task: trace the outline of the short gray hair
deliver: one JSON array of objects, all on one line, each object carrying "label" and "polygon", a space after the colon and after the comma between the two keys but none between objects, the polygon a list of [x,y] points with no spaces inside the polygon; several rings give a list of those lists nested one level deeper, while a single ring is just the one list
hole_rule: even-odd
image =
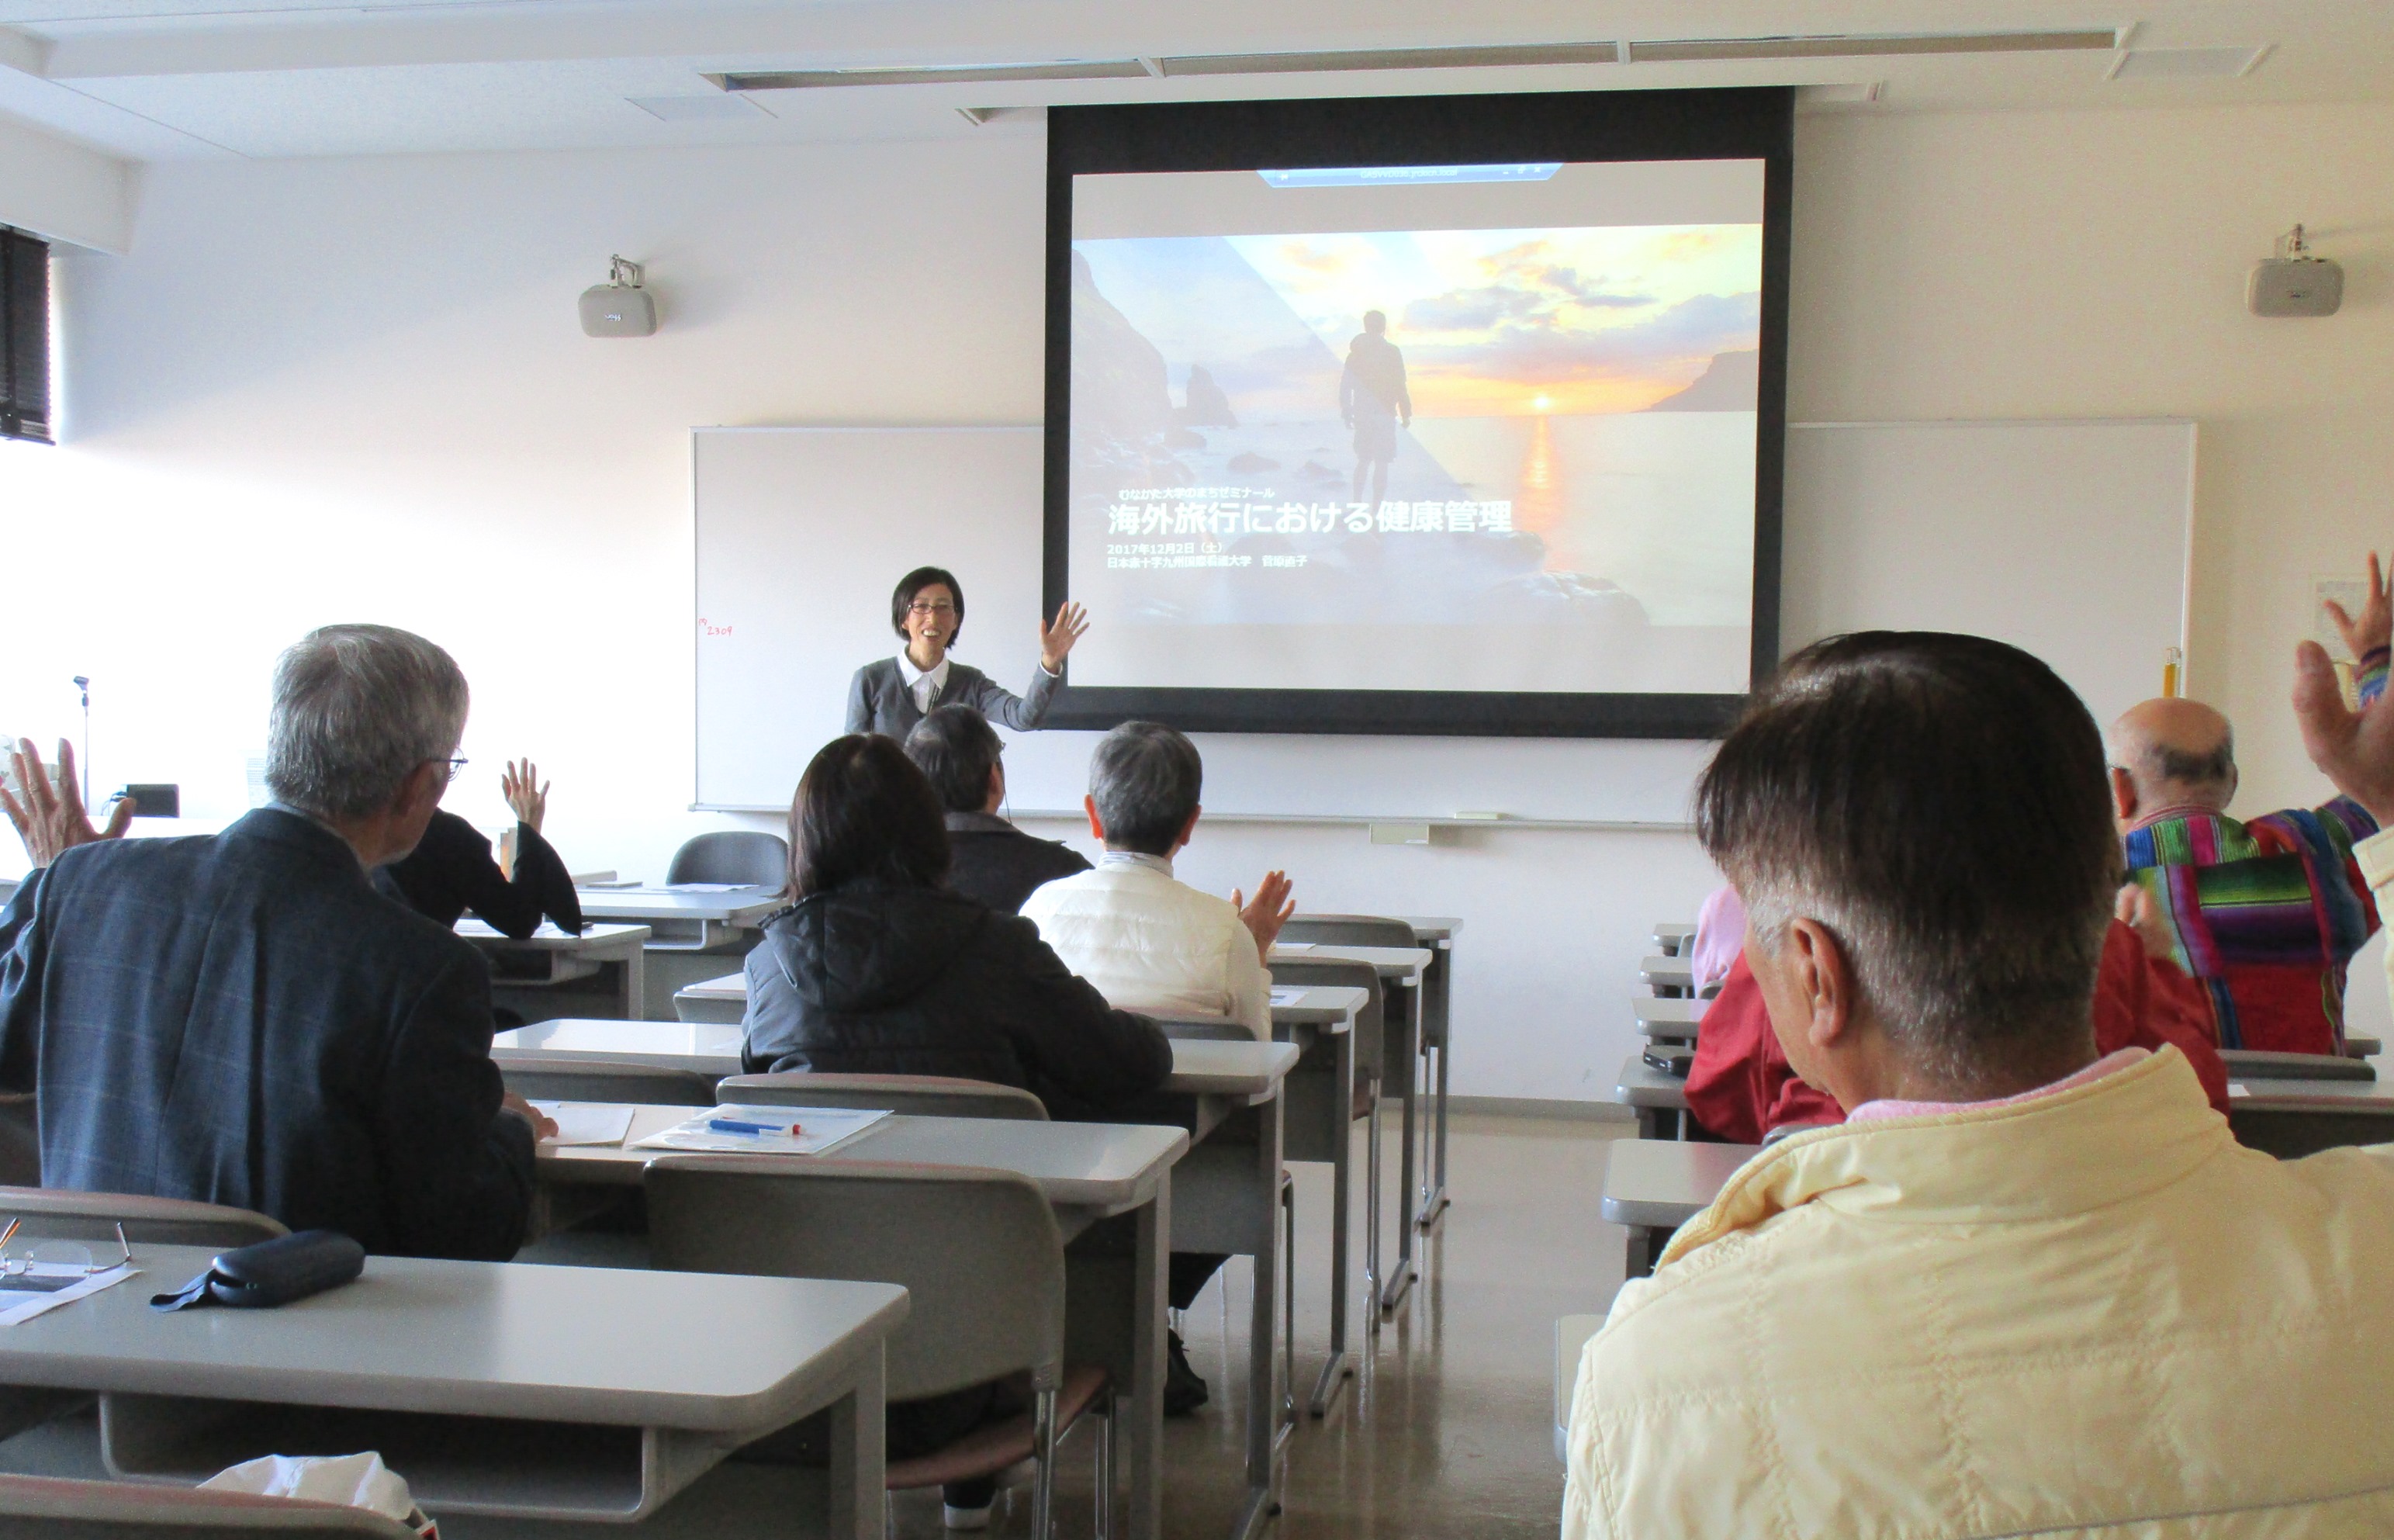
[{"label": "short gray hair", "polygon": [[1202,759],[1191,741],[1176,730],[1155,722],[1133,721],[1117,726],[1099,742],[1091,760],[1090,788],[1107,844],[1151,855],[1165,856],[1199,804],[1203,773]]},{"label": "short gray hair", "polygon": [[449,653],[404,629],[373,625],[338,625],[318,628],[283,653],[275,669],[266,774],[267,785],[279,801],[318,817],[360,817],[386,809],[416,766],[451,757],[461,739],[469,704],[467,682]]}]

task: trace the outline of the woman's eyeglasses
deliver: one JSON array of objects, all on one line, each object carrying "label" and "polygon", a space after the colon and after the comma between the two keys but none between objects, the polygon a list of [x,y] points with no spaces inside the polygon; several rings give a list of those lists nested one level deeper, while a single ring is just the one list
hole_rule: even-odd
[{"label": "woman's eyeglasses", "polygon": [[954,604],[944,601],[914,602],[909,606],[909,613],[916,617],[927,617],[952,615],[956,612]]}]

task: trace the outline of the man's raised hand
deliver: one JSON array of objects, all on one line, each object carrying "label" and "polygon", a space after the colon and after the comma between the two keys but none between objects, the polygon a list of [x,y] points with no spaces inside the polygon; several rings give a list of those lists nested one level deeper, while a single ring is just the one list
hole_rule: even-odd
[{"label": "man's raised hand", "polygon": [[20,836],[34,867],[46,867],[65,849],[77,845],[122,837],[138,807],[132,797],[118,800],[104,830],[93,827],[84,807],[71,746],[62,739],[59,745],[59,778],[55,787],[33,744],[26,738],[9,751],[10,766],[20,795],[12,796],[6,786],[0,786],[0,805]]},{"label": "man's raised hand", "polygon": [[2340,682],[2323,647],[2308,639],[2298,646],[2293,703],[2308,755],[2337,788],[2370,812],[2382,827],[2394,827],[2394,711],[2385,698],[2358,713],[2346,706]]},{"label": "man's raised hand", "polygon": [[2377,555],[2373,551],[2368,558],[2368,580],[2369,595],[2357,620],[2333,599],[2323,603],[2354,661],[2364,660],[2372,651],[2387,647],[2394,638],[2394,601]]}]

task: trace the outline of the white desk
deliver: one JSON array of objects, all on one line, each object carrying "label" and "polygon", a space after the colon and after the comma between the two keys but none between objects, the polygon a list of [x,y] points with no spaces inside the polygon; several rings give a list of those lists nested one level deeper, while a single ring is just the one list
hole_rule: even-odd
[{"label": "white desk", "polygon": [[[578,937],[546,922],[530,937],[520,940],[506,936],[476,918],[458,921],[456,932],[480,948],[493,962],[493,988],[552,989],[596,974],[601,965],[613,964],[620,968],[619,994],[625,1018],[636,1020],[642,1014],[644,949],[651,936],[651,927],[633,924],[590,924]],[[535,966],[528,970],[520,965],[528,961]]]},{"label": "white desk", "polygon": [[1464,928],[1464,919],[1452,916],[1398,916],[1413,927],[1416,941],[1433,952],[1433,960],[1423,975],[1422,1052],[1436,1055],[1432,1095],[1435,1126],[1428,1158],[1425,1162],[1423,1198],[1414,1222],[1427,1229],[1447,1204],[1448,1095],[1451,1046],[1451,1011],[1454,939]]},{"label": "white desk", "polygon": [[[1438,954],[1427,948],[1383,948],[1324,942],[1280,944],[1271,949],[1270,963],[1361,963],[1373,967],[1393,1008],[1384,1011],[1384,1066],[1402,1065],[1400,1193],[1415,1193],[1416,1110],[1422,1102],[1419,1085],[1425,1014],[1425,978]],[[1392,1312],[1417,1276],[1414,1264],[1415,1222],[1401,1222],[1396,1257],[1388,1275],[1380,1284],[1379,1308],[1383,1313]],[[1371,1226],[1375,1263],[1378,1235],[1375,1218]],[[1426,1182],[1420,1191],[1427,1215],[1428,1191]]]},{"label": "white desk", "polygon": [[1669,997],[1692,995],[1694,992],[1694,977],[1691,960],[1686,957],[1656,955],[1644,958],[1639,965],[1640,977],[1658,996]]},{"label": "white desk", "polygon": [[740,931],[756,928],[763,919],[785,904],[783,890],[752,887],[715,892],[696,892],[670,887],[577,888],[577,898],[585,919],[638,921],[652,927],[651,946],[659,950],[706,951],[734,941]]},{"label": "white desk", "polygon": [[1652,928],[1651,939],[1659,953],[1672,957],[1688,955],[1697,929],[1694,922],[1656,922]]},{"label": "white desk", "polygon": [[1689,1109],[1684,1080],[1645,1064],[1640,1054],[1633,1054],[1624,1060],[1616,1086],[1614,1099],[1636,1110],[1642,1139],[1677,1139],[1685,1138],[1685,1122]]},{"label": "white desk", "polygon": [[747,991],[744,972],[737,972],[684,986],[675,994],[674,1004],[677,1019],[685,1022],[741,1022],[744,1018]]},{"label": "white desk", "polygon": [[[1166,1267],[1173,1228],[1173,1167],[1190,1145],[1188,1132],[1176,1125],[1056,1123],[896,1116],[885,1119],[856,1139],[815,1159],[968,1166],[1013,1171],[1034,1182],[1050,1203],[1068,1240],[1105,1218],[1129,1215],[1133,1239],[1132,1265],[1125,1280],[1118,1259],[1107,1258],[1095,1269],[1095,1282],[1074,1292],[1075,1314],[1068,1323],[1068,1337],[1079,1358],[1102,1362],[1124,1388],[1127,1408],[1123,1426],[1130,1471],[1129,1533],[1140,1540],[1156,1540],[1162,1526],[1162,1406]],[[623,1147],[541,1147],[539,1175],[550,1186],[638,1186],[647,1163],[660,1152],[627,1146],[692,1116],[689,1107],[639,1107]],[[658,1023],[598,1023],[603,1025],[722,1032],[721,1026],[693,1029]],[[1272,1289],[1258,1284],[1268,1310]]]},{"label": "white desk", "polygon": [[1650,1274],[1656,1257],[1671,1233],[1708,1205],[1732,1174],[1761,1150],[1756,1146],[1693,1141],[1613,1140],[1608,1151],[1601,1203],[1603,1218],[1629,1229],[1628,1277]]},{"label": "white desk", "polygon": [[[1325,1416],[1329,1401],[1352,1371],[1348,1344],[1350,1213],[1353,1189],[1350,1129],[1356,1073],[1354,1022],[1370,995],[1357,987],[1307,986],[1270,1007],[1278,1046],[1301,1054],[1285,1090],[1288,1160],[1329,1163],[1332,1166],[1330,1348],[1308,1403],[1311,1416]],[[1243,1030],[1222,1018],[1159,1018],[1160,1024],[1174,1045],[1177,1072],[1191,1049],[1246,1046]],[[1368,1166],[1366,1231],[1371,1239],[1365,1279],[1377,1293],[1377,1160]],[[1292,986],[1275,986],[1284,996]]]},{"label": "white desk", "polygon": [[[429,1513],[619,1522],[646,1517],[744,1442],[827,1407],[835,1409],[830,1532],[864,1540],[883,1531],[883,1341],[906,1317],[905,1291],[890,1284],[372,1257],[359,1282],[277,1310],[151,1311],[147,1299],[203,1271],[212,1254],[202,1248],[142,1245],[135,1253],[142,1276],[0,1333],[0,1383],[99,1392],[102,1458],[118,1479],[187,1483],[263,1453],[379,1449]],[[491,1458],[489,1440],[505,1425],[506,1458]]]},{"label": "white desk", "polygon": [[1700,1023],[1710,1003],[1700,999],[1632,996],[1633,1018],[1639,1033],[1657,1042],[1694,1044],[1700,1037]]}]

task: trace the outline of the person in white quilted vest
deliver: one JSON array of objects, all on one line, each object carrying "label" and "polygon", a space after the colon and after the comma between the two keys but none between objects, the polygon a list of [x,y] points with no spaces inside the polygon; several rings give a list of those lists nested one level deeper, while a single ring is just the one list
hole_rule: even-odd
[{"label": "person in white quilted vest", "polygon": [[[1173,875],[1173,858],[1190,840],[1201,813],[1203,766],[1199,752],[1184,734],[1161,724],[1133,720],[1108,732],[1093,754],[1085,808],[1105,853],[1093,870],[1046,883],[1033,891],[1019,910],[1068,967],[1094,986],[1114,1007],[1161,1015],[1227,1016],[1265,1043],[1271,1039],[1267,954],[1295,906],[1284,873],[1268,872],[1251,902],[1236,890],[1229,902],[1184,884]],[[1169,1335],[1164,1402],[1167,1414],[1187,1415],[1206,1402],[1209,1389],[1190,1365],[1177,1330]],[[1221,1255],[1175,1251],[1170,1260],[1167,1298],[1174,1311],[1186,1310],[1225,1258]]]},{"label": "person in white quilted vest", "polygon": [[1669,1243],[1652,1277],[1626,1283],[1581,1359],[1569,1429],[1564,1540],[1600,1536],[2267,1536],[2394,1535],[2394,1442],[2376,1435],[2394,1399],[2394,1148],[2337,1148],[2287,1162],[2240,1145],[2177,1047],[2098,1054],[2090,1012],[2099,954],[2123,874],[2096,725],[2072,690],[2034,657],[1982,637],[1874,632],[1827,640],[1796,656],[1721,744],[1696,792],[1699,836],[1744,901],[1748,961],[1792,1067],[1847,1110],[1847,1122],[1788,1138],[1753,1156]]},{"label": "person in white quilted vest", "polygon": [[1284,873],[1268,872],[1251,902],[1236,889],[1228,901],[1180,882],[1173,875],[1173,857],[1190,841],[1201,813],[1202,758],[1186,735],[1161,724],[1133,720],[1108,732],[1093,754],[1085,808],[1105,853],[1094,869],[1035,888],[1019,911],[1070,968],[1097,987],[1112,1007],[1152,1014],[1221,1015],[1242,1023],[1259,1041],[1270,1041],[1269,951],[1294,906]]}]

